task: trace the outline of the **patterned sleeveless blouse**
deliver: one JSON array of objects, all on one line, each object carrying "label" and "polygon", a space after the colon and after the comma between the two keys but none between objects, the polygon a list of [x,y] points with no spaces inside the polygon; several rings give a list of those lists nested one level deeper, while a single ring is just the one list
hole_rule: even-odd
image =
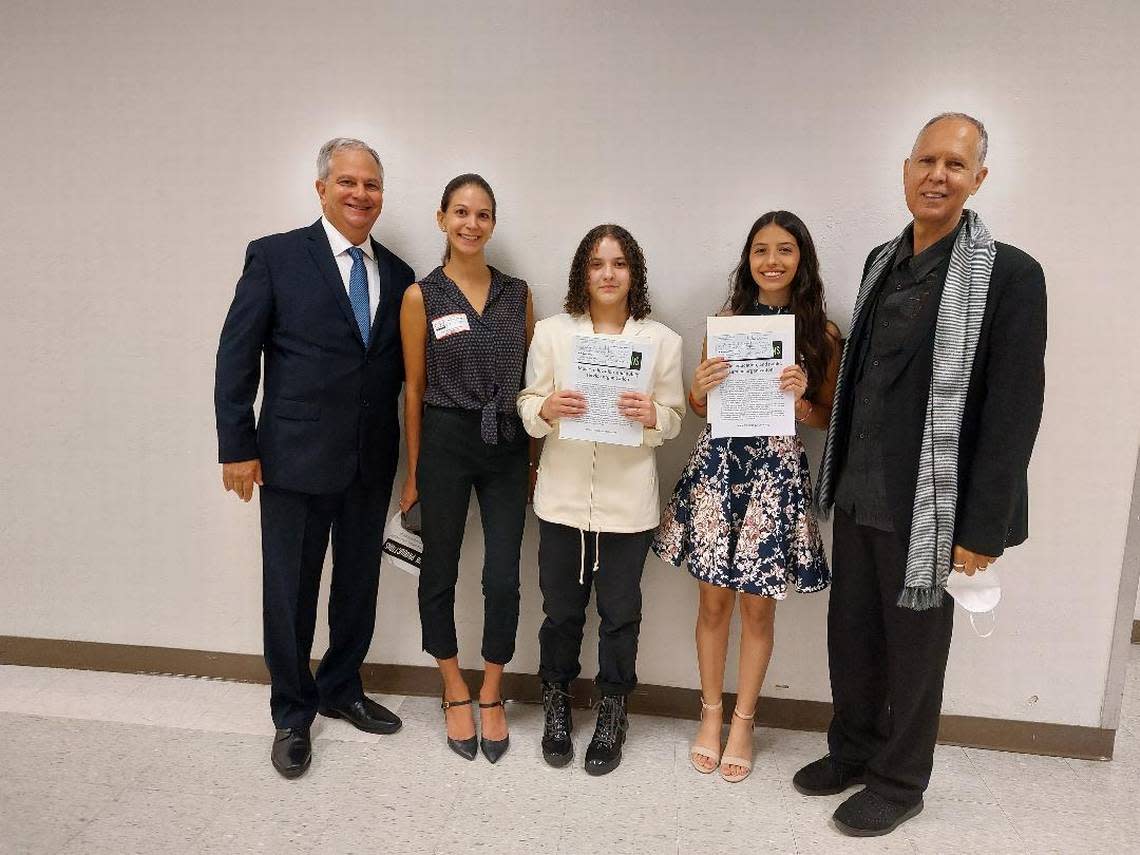
[{"label": "patterned sleeveless blouse", "polygon": [[503,274],[492,266],[490,291],[482,314],[477,313],[457,285],[438,267],[420,281],[427,320],[427,373],[424,400],[428,405],[481,411],[480,435],[487,444],[521,441],[525,434],[517,413],[516,400],[523,381],[526,356],[526,310],[528,287],[525,281]]}]

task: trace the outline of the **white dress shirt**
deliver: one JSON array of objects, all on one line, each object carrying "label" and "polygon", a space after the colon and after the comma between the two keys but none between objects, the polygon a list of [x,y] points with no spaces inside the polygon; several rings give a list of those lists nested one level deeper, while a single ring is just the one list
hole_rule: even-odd
[{"label": "white dress shirt", "polygon": [[[349,288],[350,274],[353,262],[348,250],[354,245],[338,231],[324,215],[321,220],[326,233],[346,291],[350,295]],[[369,300],[369,313],[370,323],[374,323],[380,294],[378,266],[374,256],[374,251],[370,237],[358,246],[364,254],[364,263],[367,275]]]}]

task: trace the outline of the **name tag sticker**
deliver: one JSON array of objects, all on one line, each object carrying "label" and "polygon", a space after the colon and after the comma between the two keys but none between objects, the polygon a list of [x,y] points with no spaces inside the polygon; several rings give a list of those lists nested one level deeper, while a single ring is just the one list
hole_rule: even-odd
[{"label": "name tag sticker", "polygon": [[432,326],[436,340],[441,340],[450,335],[463,332],[468,332],[470,328],[468,318],[465,313],[455,313],[432,319]]}]

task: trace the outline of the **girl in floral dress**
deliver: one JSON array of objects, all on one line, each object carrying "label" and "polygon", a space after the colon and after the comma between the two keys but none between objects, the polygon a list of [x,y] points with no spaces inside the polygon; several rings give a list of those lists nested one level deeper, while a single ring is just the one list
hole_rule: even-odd
[{"label": "girl in floral dress", "polygon": [[[803,593],[824,590],[831,578],[812,504],[812,489],[805,450],[797,436],[713,439],[707,425],[699,438],[662,517],[652,548],[664,560],[679,567],[684,561],[700,586],[696,641],[702,691],[702,722],[690,753],[691,765],[704,774],[718,769],[725,780],[736,783],[749,776],[752,766],[752,730],[755,708],[772,651],[775,603],[786,597],[789,586]],[[798,364],[787,367],[780,376],[781,389],[795,396],[795,419],[806,426],[827,429],[841,349],[839,329],[827,320],[816,251],[807,227],[791,212],[775,211],[764,214],[752,225],[731,280],[732,291],[722,313],[736,315],[794,314]],[[737,698],[723,759],[719,748],[723,719],[721,699],[731,616],[739,594],[742,620]],[[703,353],[687,399],[696,415],[706,415],[707,394],[729,374],[729,364],[721,357],[705,358]]]}]

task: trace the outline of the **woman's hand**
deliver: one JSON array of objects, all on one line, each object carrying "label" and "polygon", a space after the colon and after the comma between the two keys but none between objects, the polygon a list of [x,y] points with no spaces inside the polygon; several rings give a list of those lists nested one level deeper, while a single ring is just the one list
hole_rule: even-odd
[{"label": "woman's hand", "polygon": [[730,365],[725,358],[717,356],[706,359],[699,364],[695,372],[690,392],[690,396],[700,404],[706,400],[708,392],[723,382],[730,372]]},{"label": "woman's hand", "polygon": [[414,477],[408,477],[405,481],[403,486],[399,503],[399,508],[402,513],[407,513],[412,506],[418,501],[418,491],[415,479]]},{"label": "woman's hand", "polygon": [[619,395],[617,404],[619,412],[625,417],[641,424],[645,427],[652,429],[656,427],[657,421],[656,407],[651,397],[646,393],[626,391]]},{"label": "woman's hand", "polygon": [[785,392],[792,392],[794,400],[798,401],[805,395],[807,384],[807,374],[801,366],[794,364],[784,368],[780,376],[780,391]]},{"label": "woman's hand", "polygon": [[583,416],[586,412],[586,400],[583,394],[577,391],[563,390],[552,394],[545,399],[538,414],[550,424],[562,418],[574,418]]}]

